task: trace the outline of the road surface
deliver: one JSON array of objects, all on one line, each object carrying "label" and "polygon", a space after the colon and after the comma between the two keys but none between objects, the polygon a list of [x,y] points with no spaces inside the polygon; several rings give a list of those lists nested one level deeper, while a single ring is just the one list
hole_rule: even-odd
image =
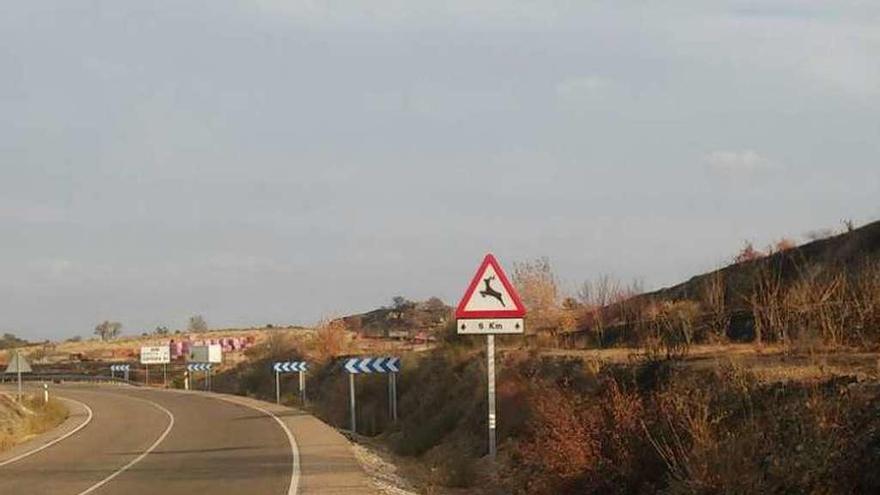
[{"label": "road surface", "polygon": [[52,393],[66,400],[71,411],[70,419],[58,430],[0,455],[0,494],[117,495],[185,495],[265,494],[269,495],[374,493],[367,478],[356,461],[346,440],[334,430],[312,417],[298,411],[244,398],[216,394],[175,392],[114,385],[67,385],[53,387]]}]

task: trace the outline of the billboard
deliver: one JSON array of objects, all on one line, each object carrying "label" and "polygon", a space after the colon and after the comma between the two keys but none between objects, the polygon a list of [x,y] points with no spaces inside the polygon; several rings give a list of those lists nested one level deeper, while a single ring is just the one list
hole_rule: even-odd
[{"label": "billboard", "polygon": [[166,345],[167,346],[149,346],[141,347],[140,356],[140,364],[165,364],[171,362],[170,355],[170,347]]},{"label": "billboard", "polygon": [[222,363],[222,347],[218,344],[209,344],[211,345],[191,346],[185,360],[189,363]]}]

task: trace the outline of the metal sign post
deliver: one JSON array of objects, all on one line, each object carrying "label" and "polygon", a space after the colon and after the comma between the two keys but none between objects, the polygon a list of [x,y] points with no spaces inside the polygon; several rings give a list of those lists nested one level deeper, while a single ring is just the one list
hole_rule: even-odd
[{"label": "metal sign post", "polygon": [[[349,373],[349,378],[351,417],[352,433],[356,432],[355,389],[354,375],[362,373],[387,373],[390,375],[396,375],[399,371],[399,365],[400,359],[397,357],[368,357],[364,358],[351,358],[347,360],[344,365],[345,370]],[[389,414],[395,422],[397,417],[396,404],[396,377],[389,376]]]},{"label": "metal sign post", "polygon": [[398,398],[397,383],[398,373],[396,372],[391,374],[392,382],[392,386],[393,410],[392,408],[393,413],[392,417],[393,421],[397,422],[399,417],[398,412]]},{"label": "metal sign post", "polygon": [[166,363],[163,363],[163,387],[167,388],[167,367]]},{"label": "metal sign post", "polygon": [[476,272],[456,310],[456,319],[457,333],[461,335],[486,335],[487,349],[488,429],[488,456],[494,461],[497,454],[497,415],[495,369],[495,334],[524,334],[524,318],[526,311],[514,287],[493,255],[488,254]]},{"label": "metal sign post", "polygon": [[[20,364],[17,368],[17,397],[19,402],[23,401],[22,400],[22,374],[21,367]],[[17,359],[20,363],[20,355],[17,350]]]},{"label": "metal sign post", "polygon": [[496,442],[496,400],[495,377],[495,336],[491,334],[486,336],[487,340],[487,371],[488,393],[488,445],[490,458],[494,459],[497,453]]},{"label": "metal sign post", "polygon": [[397,409],[397,373],[393,372],[389,373],[388,380],[388,391],[389,409],[392,422],[396,422],[398,418]]},{"label": "metal sign post", "polygon": [[349,377],[350,406],[351,424],[351,431],[353,434],[356,433],[356,420],[355,387],[355,374],[350,372]]},{"label": "metal sign post", "polygon": [[303,361],[286,361],[284,362],[275,362],[272,367],[273,371],[275,372],[276,394],[276,403],[280,404],[280,383],[281,373],[295,372],[299,372],[299,393],[303,404],[305,404],[306,397],[305,394],[305,373],[307,370],[307,363]]},{"label": "metal sign post", "polygon": [[148,386],[149,386],[149,365],[147,364],[145,364],[145,385]]},{"label": "metal sign post", "polygon": [[16,350],[12,356],[12,360],[7,366],[5,373],[8,374],[15,373],[17,378],[17,399],[20,403],[23,397],[22,384],[22,373],[31,373],[32,369],[28,362],[21,355],[20,351]]}]

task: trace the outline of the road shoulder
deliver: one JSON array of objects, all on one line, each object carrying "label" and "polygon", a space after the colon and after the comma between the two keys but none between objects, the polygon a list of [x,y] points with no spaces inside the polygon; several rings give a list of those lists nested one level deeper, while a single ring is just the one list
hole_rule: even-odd
[{"label": "road shoulder", "polygon": [[17,445],[11,449],[0,453],[0,466],[10,464],[66,439],[88,425],[93,416],[91,410],[83,403],[64,397],[58,396],[57,398],[63,401],[68,410],[68,418],[58,426]]},{"label": "road shoulder", "polygon": [[346,437],[330,426],[304,411],[246,397],[224,394],[201,392],[188,392],[202,394],[246,406],[268,411],[283,422],[291,431],[295,439],[300,459],[300,472],[299,493],[308,495],[335,494],[350,494],[367,495],[379,493],[356,457],[352,445]]}]

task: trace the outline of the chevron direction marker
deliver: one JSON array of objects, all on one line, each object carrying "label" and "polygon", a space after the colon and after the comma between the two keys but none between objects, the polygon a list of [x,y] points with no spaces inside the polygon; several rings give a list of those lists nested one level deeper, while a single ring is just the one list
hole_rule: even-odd
[{"label": "chevron direction marker", "polygon": [[306,362],[300,361],[291,361],[289,362],[275,362],[273,365],[273,369],[276,373],[295,372],[303,372],[307,371],[308,366]]},{"label": "chevron direction marker", "polygon": [[123,373],[124,380],[128,381],[129,377],[130,365],[128,364],[115,364],[110,366],[111,378],[115,378],[115,372],[119,372]]},{"label": "chevron direction marker", "polygon": [[211,371],[211,363],[191,363],[186,366],[189,371]]},{"label": "chevron direction marker", "polygon": [[356,432],[356,408],[355,375],[379,373],[388,375],[388,396],[390,416],[393,421],[397,421],[397,374],[400,370],[400,358],[392,356],[382,357],[356,357],[347,359],[342,366],[349,373],[349,384],[351,427],[351,432]]},{"label": "chevron direction marker", "polygon": [[400,361],[399,357],[362,357],[360,358],[351,358],[347,359],[343,366],[347,372],[354,374],[367,373],[397,373],[400,369]]},{"label": "chevron direction marker", "polygon": [[303,361],[288,361],[284,362],[275,362],[272,367],[275,374],[276,403],[281,404],[281,380],[280,373],[299,372],[299,393],[302,403],[305,404],[306,400],[306,395],[305,390],[306,382],[304,374],[308,369],[308,364]]}]

